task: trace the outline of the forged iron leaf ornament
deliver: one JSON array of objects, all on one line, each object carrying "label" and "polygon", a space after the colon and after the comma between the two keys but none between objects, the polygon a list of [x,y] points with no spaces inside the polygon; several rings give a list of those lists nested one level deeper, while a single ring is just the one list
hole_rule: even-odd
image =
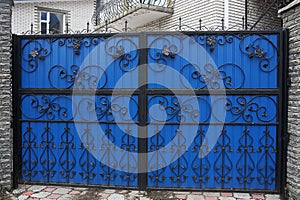
[{"label": "forged iron leaf ornament", "polygon": [[169,48],[166,48],[162,49],[162,54],[168,57],[169,55],[171,58],[175,58],[175,53],[173,53]]},{"label": "forged iron leaf ornament", "polygon": [[[192,63],[182,66],[180,71],[183,76],[184,77],[180,77],[181,83],[186,87],[188,87],[182,78],[190,77],[192,80],[189,82],[192,83],[194,87],[201,88],[221,89],[219,82],[221,79],[226,89],[238,89],[243,87],[246,77],[245,73],[241,67],[233,63],[226,63],[216,68],[212,64],[208,63],[204,67],[200,68],[197,64],[190,64]],[[191,81],[196,81],[194,82]]]},{"label": "forged iron leaf ornament", "polygon": [[229,44],[233,43],[233,39],[234,37],[239,38],[239,36],[227,35],[199,35],[201,36],[196,36],[194,37],[197,42],[201,45],[206,46],[206,44],[209,48],[210,52],[214,52],[217,46],[217,45],[222,46],[226,45],[224,44]]},{"label": "forged iron leaf ornament", "polygon": [[206,41],[207,39],[207,43],[210,47],[210,51],[214,51],[215,47],[216,39],[214,36],[211,36],[207,37]]},{"label": "forged iron leaf ornament", "polygon": [[[73,37],[69,38],[59,38],[57,41],[57,42],[58,46],[62,47],[67,46],[65,47],[73,49],[73,53],[78,56],[82,47],[86,47],[87,48],[93,46],[97,46],[100,42],[104,40],[102,37],[98,38],[90,38]],[[56,41],[53,41],[53,43],[56,42]]]},{"label": "forged iron leaf ornament", "polygon": [[22,65],[22,69],[26,72],[28,73],[32,73],[36,71],[38,67],[40,61],[42,61],[52,53],[52,41],[50,40],[43,40],[35,39],[33,40],[26,40],[24,45],[22,46],[21,55],[23,61]]},{"label": "forged iron leaf ornament", "polygon": [[153,71],[162,72],[166,67],[168,58],[174,59],[177,55],[181,53],[183,49],[182,38],[172,36],[174,40],[171,40],[171,36],[167,35],[168,36],[158,36],[154,38],[148,46],[149,46],[149,56],[156,62],[155,66],[154,64],[150,64],[149,66]]},{"label": "forged iron leaf ornament", "polygon": [[[276,46],[270,39],[263,35],[258,35],[253,37],[251,41],[249,40],[250,36],[242,36],[244,37],[240,40],[240,44],[239,47],[241,52],[247,55],[251,59],[259,59],[259,62],[258,67],[264,72],[268,73],[272,72],[277,68],[279,64],[278,53],[278,49]],[[268,47],[267,51],[261,46]]]},{"label": "forged iron leaf ornament", "polygon": [[137,68],[138,62],[137,63],[138,54],[137,45],[135,40],[130,39],[126,37],[112,37],[105,41],[105,49],[106,53],[114,59],[114,62],[118,62],[120,69],[124,72],[128,72],[132,71]]},{"label": "forged iron leaf ornament", "polygon": [[79,48],[80,48],[82,43],[81,42],[80,40],[73,40],[72,43],[73,43],[72,47],[74,50],[74,54],[79,55]]},{"label": "forged iron leaf ornament", "polygon": [[263,49],[259,48],[259,47],[258,45],[255,49],[255,55],[260,58],[264,56],[266,54]]},{"label": "forged iron leaf ornament", "polygon": [[33,49],[30,53],[30,56],[34,58],[38,56],[39,54],[38,50],[37,49]]}]

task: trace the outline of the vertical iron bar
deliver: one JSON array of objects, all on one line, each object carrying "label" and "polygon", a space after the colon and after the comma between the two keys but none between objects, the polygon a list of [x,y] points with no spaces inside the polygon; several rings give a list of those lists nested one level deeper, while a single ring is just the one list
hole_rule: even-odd
[{"label": "vertical iron bar", "polygon": [[125,32],[127,32],[128,27],[128,23],[126,19],[125,24]]},{"label": "vertical iron bar", "polygon": [[31,23],[31,34],[33,34],[33,23]]},{"label": "vertical iron bar", "polygon": [[66,32],[68,35],[69,31],[69,25],[70,24],[66,23]]},{"label": "vertical iron bar", "polygon": [[281,184],[277,184],[280,190],[281,199],[287,199],[286,189],[286,185],[287,177],[286,178],[287,170],[287,146],[289,142],[289,136],[287,127],[288,125],[288,89],[289,91],[288,83],[289,77],[288,73],[289,59],[289,34],[288,30],[282,30],[280,36],[280,45],[279,49],[281,49],[280,54],[280,67],[282,74],[283,75],[279,75],[282,80],[281,91],[280,89],[281,94],[278,96],[282,97],[281,105],[282,107],[281,119],[283,119],[279,122],[282,124],[279,137],[283,140],[282,141],[279,145],[283,146],[280,152],[281,159],[278,161],[282,164],[280,169],[276,170],[279,171],[279,176],[277,180]]},{"label": "vertical iron bar", "polygon": [[148,120],[148,98],[147,93],[148,85],[146,84],[148,81],[148,68],[146,67],[148,60],[147,38],[147,34],[141,34],[139,40],[139,56],[140,54],[139,63],[139,72],[138,81],[140,92],[138,99],[139,109],[139,122],[138,133],[139,137],[138,142],[138,150],[139,154],[138,161],[139,172],[138,177],[138,185],[140,190],[145,190],[148,184],[148,175],[147,171],[148,167],[148,159],[147,155],[148,149],[148,130],[147,126]]},{"label": "vertical iron bar", "polygon": [[88,21],[87,23],[87,33],[89,33],[89,25],[90,25]]},{"label": "vertical iron bar", "polygon": [[181,32],[182,28],[182,18],[180,16],[179,21],[179,29]]},{"label": "vertical iron bar", "polygon": [[199,19],[199,28],[200,32],[202,28],[202,21],[203,20]]},{"label": "vertical iron bar", "polygon": [[222,30],[224,30],[224,18],[221,19],[222,26]]},{"label": "vertical iron bar", "polygon": [[243,15],[242,20],[242,28],[244,31],[245,27],[245,19]]},{"label": "vertical iron bar", "polygon": [[18,182],[21,180],[22,176],[22,162],[23,164],[22,157],[22,135],[20,119],[21,119],[20,108],[19,106],[21,106],[20,95],[19,90],[21,86],[21,69],[17,66],[21,66],[21,42],[20,38],[16,35],[13,35],[13,64],[11,72],[12,74],[12,86],[13,94],[12,92],[13,110],[13,120],[11,124],[13,128],[13,153],[14,151],[13,158],[13,188],[17,188],[18,186]]}]

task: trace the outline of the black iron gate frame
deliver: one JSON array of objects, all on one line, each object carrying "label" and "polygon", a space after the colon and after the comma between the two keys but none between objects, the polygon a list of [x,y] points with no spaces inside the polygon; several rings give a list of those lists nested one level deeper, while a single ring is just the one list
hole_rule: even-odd
[{"label": "black iron gate frame", "polygon": [[[278,110],[277,115],[279,123],[277,126],[277,144],[278,146],[276,160],[276,190],[250,190],[250,192],[275,193],[280,193],[282,198],[286,198],[286,178],[287,146],[289,138],[287,132],[287,109],[289,80],[288,71],[288,30],[280,30],[276,31],[224,31],[206,32],[179,32],[186,35],[235,35],[246,34],[250,35],[257,34],[275,34],[279,36],[278,45],[279,56],[278,83],[278,89],[263,89],[263,91],[259,89],[239,89],[238,91],[226,90],[226,94],[239,94],[244,95],[249,94],[254,95],[258,95],[262,92],[267,95],[273,95],[278,96]],[[32,39],[71,38],[92,38],[101,37],[108,38],[117,34],[105,34],[84,34],[76,35],[72,34],[56,35],[13,35],[13,67],[12,71],[13,103],[13,121],[12,125],[13,131],[13,187],[17,188],[18,184],[25,183],[21,181],[22,174],[22,149],[21,118],[20,106],[22,94],[72,94],[72,89],[21,89],[21,39]],[[169,89],[148,89],[148,85],[144,85],[134,91],[133,95],[138,95],[139,103],[139,125],[143,127],[147,126],[148,107],[148,95],[174,95]],[[139,51],[139,65],[146,65],[148,56],[147,39],[147,35],[165,35],[176,34],[176,32],[149,32],[145,33],[122,33],[119,35],[132,36],[139,36]],[[151,188],[147,187],[147,173],[139,173],[138,178],[138,189],[143,190],[172,190],[176,191],[180,190],[197,191],[238,191],[246,191],[242,189],[210,189],[162,188]],[[148,142],[146,137],[139,138],[138,143],[138,151],[141,153],[147,153],[147,148]],[[60,185],[105,188],[117,188],[112,186],[87,185],[64,183],[46,183],[49,185]],[[147,82],[147,70],[139,70],[139,83]],[[95,94],[108,95],[112,95],[113,89],[98,89]],[[209,90],[202,89],[194,91],[197,96],[205,95],[209,95]],[[138,158],[138,164],[140,168],[146,166],[148,161]],[[126,89],[120,89],[120,94],[126,94]],[[40,185],[44,183],[30,182],[30,184],[35,184]],[[116,187],[120,189],[127,189],[131,187]],[[183,93],[185,91],[178,91]]]}]

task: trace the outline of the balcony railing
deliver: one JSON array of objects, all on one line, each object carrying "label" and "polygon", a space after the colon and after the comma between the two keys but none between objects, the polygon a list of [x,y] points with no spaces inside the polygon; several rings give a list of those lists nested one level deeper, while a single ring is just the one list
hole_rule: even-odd
[{"label": "balcony railing", "polygon": [[278,0],[278,7],[281,8],[285,6],[294,1],[295,0]]},{"label": "balcony railing", "polygon": [[110,23],[122,18],[130,14],[132,14],[136,11],[140,9],[144,9],[159,12],[172,14],[175,1],[176,0],[111,0],[105,4],[99,8],[98,8],[97,12],[95,17],[94,15],[94,21],[95,25],[100,25],[106,22]]}]

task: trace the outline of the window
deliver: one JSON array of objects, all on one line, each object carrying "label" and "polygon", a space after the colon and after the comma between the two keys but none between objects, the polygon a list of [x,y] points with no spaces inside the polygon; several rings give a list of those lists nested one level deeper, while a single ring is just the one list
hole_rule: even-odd
[{"label": "window", "polygon": [[64,31],[65,17],[65,13],[61,12],[44,11],[40,11],[40,28],[41,34],[62,34]]}]

